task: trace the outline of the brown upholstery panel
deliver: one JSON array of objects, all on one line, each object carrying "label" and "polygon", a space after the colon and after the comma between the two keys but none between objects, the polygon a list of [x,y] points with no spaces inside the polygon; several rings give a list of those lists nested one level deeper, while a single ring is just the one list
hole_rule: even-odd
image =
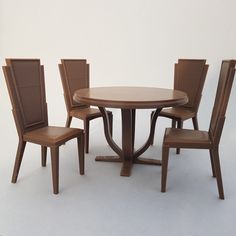
[{"label": "brown upholstery panel", "polygon": [[200,96],[202,95],[198,93],[202,91],[204,83],[200,83],[203,78],[205,80],[204,74],[207,75],[204,73],[204,69],[206,61],[207,60],[193,59],[194,60],[188,59],[179,59],[178,64],[175,64],[175,72],[174,87],[175,89],[183,91],[187,93],[189,98],[189,102],[183,106],[188,107],[194,107],[195,103],[195,101],[199,95]]},{"label": "brown upholstery panel", "polygon": [[16,113],[19,124],[22,125],[22,130],[32,129],[40,127],[47,125],[47,116],[45,94],[45,90],[43,74],[43,70],[38,59],[7,59],[6,61],[10,72],[8,80],[10,86],[12,98],[13,105],[13,109],[17,111]]},{"label": "brown upholstery panel", "polygon": [[64,80],[65,80],[63,84],[64,90],[69,96],[71,107],[81,106],[82,104],[82,106],[85,104],[75,102],[73,99],[73,95],[75,91],[79,89],[88,88],[89,86],[89,64],[86,63],[86,60],[82,59],[62,59],[61,62],[64,75]]}]

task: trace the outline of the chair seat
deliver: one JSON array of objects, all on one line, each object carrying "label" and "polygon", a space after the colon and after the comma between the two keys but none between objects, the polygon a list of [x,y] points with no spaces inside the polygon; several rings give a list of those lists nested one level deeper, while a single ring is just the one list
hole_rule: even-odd
[{"label": "chair seat", "polygon": [[186,129],[168,128],[167,128],[165,132],[164,141],[164,145],[166,145],[170,147],[192,148],[209,148],[212,144],[211,140],[207,131],[203,131]]},{"label": "chair seat", "polygon": [[161,111],[159,115],[160,116],[167,117],[172,119],[174,118],[184,120],[186,120],[196,116],[196,114],[195,112],[190,110],[190,109],[183,107],[178,107],[174,108],[166,108]]},{"label": "chair seat", "polygon": [[[88,107],[84,108],[74,109],[70,111],[70,115],[77,118],[82,119],[90,118],[91,119],[99,117],[103,116],[102,115],[99,109],[95,108]],[[109,110],[108,113],[110,112]]]},{"label": "chair seat", "polygon": [[54,146],[60,145],[73,138],[78,136],[83,133],[83,129],[71,128],[60,127],[50,126],[46,126],[48,127],[39,128],[39,129],[24,133],[23,136],[24,141],[32,142],[35,143],[46,146]]}]

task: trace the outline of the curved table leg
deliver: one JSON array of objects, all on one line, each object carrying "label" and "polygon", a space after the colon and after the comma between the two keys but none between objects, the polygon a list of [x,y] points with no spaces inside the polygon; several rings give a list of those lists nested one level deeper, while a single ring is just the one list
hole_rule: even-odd
[{"label": "curved table leg", "polygon": [[135,110],[133,109],[123,109],[121,110],[122,122],[122,149],[115,143],[111,135],[111,133],[109,127],[109,121],[107,112],[105,108],[101,107],[99,107],[103,117],[104,127],[104,131],[106,139],[111,148],[118,154],[118,158],[117,156],[97,156],[95,160],[97,161],[118,162],[123,162],[123,163],[120,174],[122,176],[130,176],[131,171],[133,162],[134,145],[135,131]]},{"label": "curved table leg", "polygon": [[157,118],[161,110],[162,109],[156,109],[156,110],[153,114],[151,118],[151,123],[149,136],[145,144],[134,153],[134,158],[133,162],[139,164],[146,164],[157,165],[161,165],[161,161],[159,160],[150,159],[146,158],[140,158],[139,156],[143,154],[148,148],[152,143],[153,138],[154,140],[155,127]]},{"label": "curved table leg", "polygon": [[134,151],[135,129],[135,113],[136,113],[135,109],[121,109],[122,123],[122,149],[117,145],[112,138],[109,126],[109,121],[107,112],[105,108],[99,107],[103,117],[104,127],[105,136],[107,141],[110,146],[118,155],[118,157],[112,156],[97,156],[95,161],[102,161],[123,162],[120,174],[122,176],[130,176],[133,163],[144,164],[149,164],[160,165],[161,161],[157,160],[142,158],[138,158],[141,154],[145,152],[151,144],[151,140],[153,139],[155,128],[156,121],[159,113],[162,109],[157,109],[152,117],[149,137],[144,145],[136,151]]},{"label": "curved table leg", "polygon": [[105,108],[101,107],[99,107],[99,109],[102,114],[104,126],[104,131],[106,139],[109,145],[113,150],[115,152],[119,155],[117,156],[97,156],[95,160],[98,161],[118,162],[122,162],[123,161],[122,156],[122,151],[121,149],[114,141],[111,134],[109,119],[108,114]]}]

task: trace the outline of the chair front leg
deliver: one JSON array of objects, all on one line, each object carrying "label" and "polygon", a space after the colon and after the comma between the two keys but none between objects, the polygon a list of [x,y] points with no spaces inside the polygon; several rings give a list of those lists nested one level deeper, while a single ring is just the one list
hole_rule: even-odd
[{"label": "chair front leg", "polygon": [[84,175],[84,133],[80,133],[82,134],[77,138],[78,147],[79,163],[79,167],[80,175]]},{"label": "chair front leg", "polygon": [[51,160],[52,172],[53,188],[53,192],[54,194],[58,194],[59,190],[59,147],[57,146],[50,148],[51,152]]},{"label": "chair front leg", "polygon": [[41,146],[41,161],[42,167],[45,167],[46,166],[47,154],[47,147],[45,146]]},{"label": "chair front leg", "polygon": [[19,140],[18,147],[17,151],[16,156],[14,167],[12,178],[12,183],[16,183],[17,181],[18,176],[22,160],[26,144],[26,141]]},{"label": "chair front leg", "polygon": [[161,185],[161,192],[166,192],[167,175],[168,168],[169,152],[169,147],[168,147],[164,145],[163,144],[162,151],[162,168]]},{"label": "chair front leg", "polygon": [[214,158],[213,150],[211,149],[209,149],[210,157],[211,164],[212,170],[212,176],[215,177],[216,177],[215,171]]}]

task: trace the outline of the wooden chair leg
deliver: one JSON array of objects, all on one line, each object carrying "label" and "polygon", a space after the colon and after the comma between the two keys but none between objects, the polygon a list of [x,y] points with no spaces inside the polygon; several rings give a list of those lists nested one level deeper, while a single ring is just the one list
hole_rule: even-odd
[{"label": "wooden chair leg", "polygon": [[19,140],[18,147],[17,151],[16,156],[14,167],[12,178],[12,183],[16,183],[17,181],[18,175],[20,168],[24,152],[26,144],[26,142],[21,140]]},{"label": "wooden chair leg", "polygon": [[71,124],[72,118],[73,117],[68,115],[67,118],[65,127],[68,127],[69,128]]},{"label": "wooden chair leg", "polygon": [[218,147],[212,150],[214,160],[215,172],[217,183],[218,188],[219,196],[220,199],[224,199],[224,194],[222,178],[220,165],[220,161],[219,156]]},{"label": "wooden chair leg", "polygon": [[[150,125],[154,114],[154,110],[153,112],[152,110],[150,120]],[[153,145],[154,141],[154,136],[153,134],[153,138],[150,142],[150,145]]]},{"label": "wooden chair leg", "polygon": [[[178,120],[177,124],[177,128],[182,129],[183,127],[183,121],[182,120]],[[180,148],[177,148],[176,150],[176,154],[180,154]]]},{"label": "wooden chair leg", "polygon": [[109,125],[111,136],[113,135],[113,114],[112,113],[108,113]]},{"label": "wooden chair leg", "polygon": [[41,146],[41,161],[42,167],[45,167],[46,166],[47,154],[47,147],[45,146]]},{"label": "wooden chair leg", "polygon": [[51,160],[52,172],[53,188],[53,192],[54,194],[58,194],[59,190],[59,148],[57,145],[56,147],[52,147],[50,148],[51,152]]},{"label": "wooden chair leg", "polygon": [[212,176],[215,177],[216,177],[215,171],[214,158],[213,150],[211,149],[209,149],[210,157],[211,164],[212,170]]},{"label": "wooden chair leg", "polygon": [[136,110],[134,109],[132,109],[132,128],[131,126],[132,130],[132,147],[134,151],[135,137],[135,130],[136,124],[135,126],[136,120]]},{"label": "wooden chair leg", "polygon": [[198,121],[197,116],[196,116],[192,118],[193,126],[195,130],[199,130]]},{"label": "wooden chair leg", "polygon": [[84,175],[84,134],[83,132],[80,136],[80,137],[77,138],[78,147],[79,161],[79,167],[80,175]]},{"label": "wooden chair leg", "polygon": [[172,119],[172,128],[176,128],[176,120]]},{"label": "wooden chair leg", "polygon": [[169,147],[165,147],[163,144],[162,151],[162,168],[161,185],[161,192],[166,192],[167,175],[168,168],[169,152]]},{"label": "wooden chair leg", "polygon": [[85,119],[84,122],[84,133],[85,139],[84,143],[85,147],[85,152],[88,153],[89,151],[89,120]]}]

